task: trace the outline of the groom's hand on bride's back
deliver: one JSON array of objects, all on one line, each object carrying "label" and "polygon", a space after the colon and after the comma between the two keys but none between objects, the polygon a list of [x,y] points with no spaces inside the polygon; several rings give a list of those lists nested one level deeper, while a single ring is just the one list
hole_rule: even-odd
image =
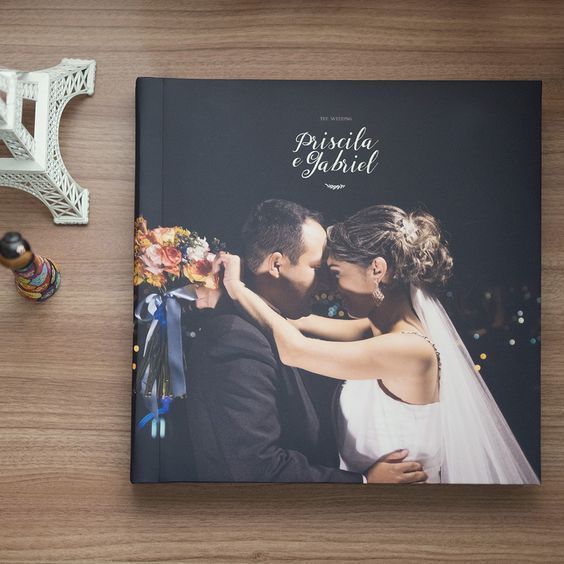
[{"label": "groom's hand on bride's back", "polygon": [[408,450],[398,450],[390,453],[381,458],[364,473],[368,483],[416,483],[425,482],[428,477],[424,471],[421,464],[415,461],[404,461],[408,454]]}]

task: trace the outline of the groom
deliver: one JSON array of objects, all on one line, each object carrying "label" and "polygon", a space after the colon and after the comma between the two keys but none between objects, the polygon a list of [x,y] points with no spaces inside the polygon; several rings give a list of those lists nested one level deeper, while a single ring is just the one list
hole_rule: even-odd
[{"label": "groom", "polygon": [[[224,292],[192,347],[188,364],[187,417],[198,481],[253,482],[407,482],[405,453],[395,452],[367,469],[364,475],[339,469],[336,449],[329,448],[318,408],[310,395],[312,376],[281,363],[274,343]],[[287,318],[294,319],[310,314],[313,295],[324,260],[326,237],[320,215],[292,202],[281,200],[266,200],[254,209],[244,225],[242,236],[245,245],[243,256],[247,270],[246,283],[273,308]]]}]

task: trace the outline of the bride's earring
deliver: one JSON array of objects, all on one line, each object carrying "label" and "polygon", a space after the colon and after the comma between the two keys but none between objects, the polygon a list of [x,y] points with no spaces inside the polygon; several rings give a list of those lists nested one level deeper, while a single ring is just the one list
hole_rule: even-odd
[{"label": "bride's earring", "polygon": [[379,307],[383,301],[385,296],[382,292],[378,283],[376,283],[375,287],[372,293],[373,298],[375,305],[375,307]]}]

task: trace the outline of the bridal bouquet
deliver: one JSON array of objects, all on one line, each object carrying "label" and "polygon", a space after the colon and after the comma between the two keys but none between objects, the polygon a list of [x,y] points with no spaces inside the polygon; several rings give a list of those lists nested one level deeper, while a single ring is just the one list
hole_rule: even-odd
[{"label": "bridal bouquet", "polygon": [[146,219],[141,215],[135,222],[134,263],[134,286],[145,284],[151,289],[155,289],[136,305],[135,314],[136,321],[151,323],[144,341],[141,345],[142,354],[137,370],[137,388],[142,390],[150,413],[140,423],[140,428],[153,418],[158,419],[159,415],[166,412],[173,398],[186,396],[185,361],[183,351],[181,317],[182,310],[180,300],[193,301],[197,299],[197,287],[216,289],[219,283],[217,274],[212,272],[213,259],[223,246],[216,238],[211,242],[182,227],[160,227],[148,229]]},{"label": "bridal bouquet", "polygon": [[134,284],[139,285],[145,282],[158,288],[166,288],[167,284],[172,283],[182,277],[189,283],[201,285],[210,288],[217,288],[217,277],[212,275],[212,264],[216,253],[221,249],[222,245],[215,238],[210,245],[205,238],[200,238],[197,234],[181,227],[160,227],[149,230],[145,218],[141,216],[135,220],[134,271]]}]

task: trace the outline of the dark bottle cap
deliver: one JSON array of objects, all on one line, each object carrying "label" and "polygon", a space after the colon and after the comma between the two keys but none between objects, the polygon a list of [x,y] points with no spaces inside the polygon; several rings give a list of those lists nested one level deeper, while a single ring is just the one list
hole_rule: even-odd
[{"label": "dark bottle cap", "polygon": [[0,241],[0,255],[7,259],[14,259],[18,258],[28,251],[30,251],[30,245],[26,240],[22,238],[21,234],[17,232],[7,232]]}]

